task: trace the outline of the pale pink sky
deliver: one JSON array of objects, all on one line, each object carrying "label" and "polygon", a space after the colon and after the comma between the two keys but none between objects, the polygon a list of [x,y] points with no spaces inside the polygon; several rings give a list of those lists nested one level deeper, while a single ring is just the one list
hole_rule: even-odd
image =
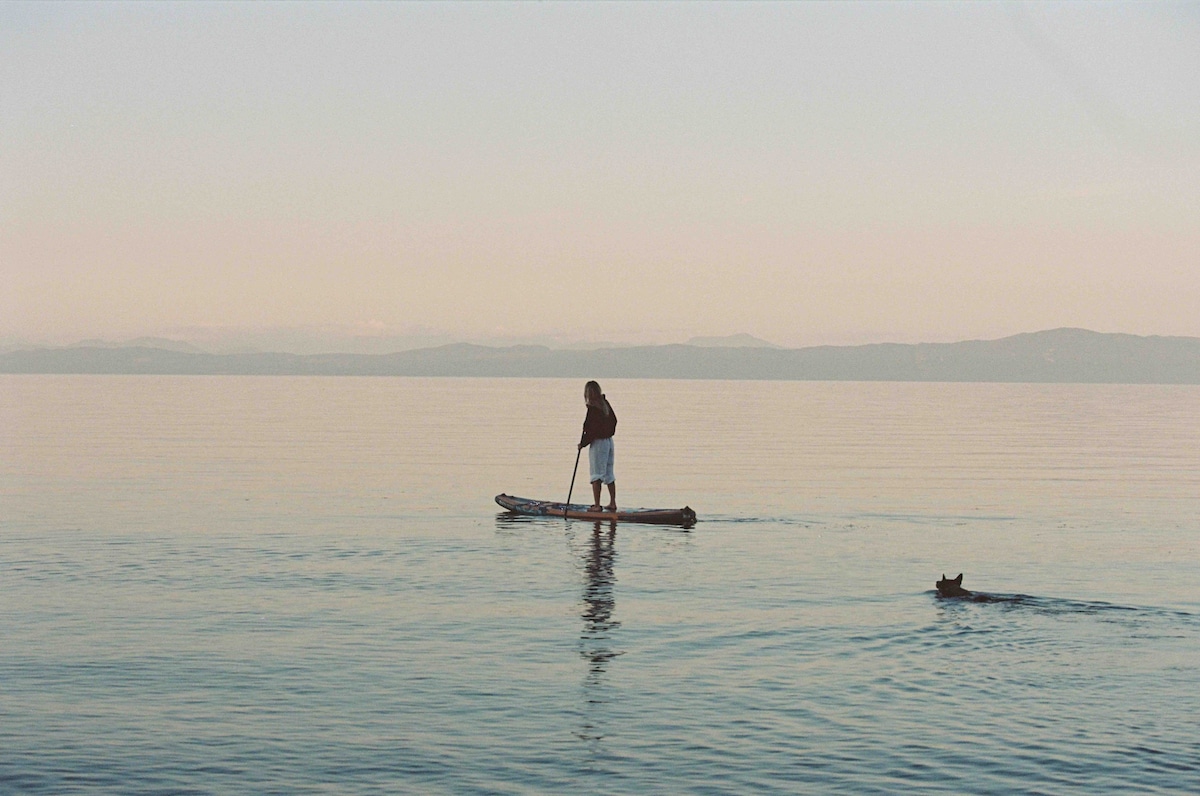
[{"label": "pale pink sky", "polygon": [[979,338],[1062,326],[1200,337],[1200,6],[1187,4],[717,3],[87,4],[3,3],[0,10],[0,339],[66,343],[86,337],[122,338],[197,328],[333,327],[401,333],[418,329],[466,337],[538,335],[654,343],[746,332],[786,345]]}]

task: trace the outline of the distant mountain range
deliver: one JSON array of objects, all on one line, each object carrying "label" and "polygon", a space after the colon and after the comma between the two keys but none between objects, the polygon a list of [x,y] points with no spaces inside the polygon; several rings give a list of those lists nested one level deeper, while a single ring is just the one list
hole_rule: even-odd
[{"label": "distant mountain range", "polygon": [[684,344],[700,347],[737,348],[782,348],[777,345],[745,333],[726,336],[712,337],[693,337]]},{"label": "distant mountain range", "polygon": [[490,347],[461,343],[386,354],[326,354],[250,353],[214,354],[150,344],[115,347],[93,345],[17,350],[0,354],[0,373],[59,374],[328,375],[480,377],[656,378],[697,379],[1028,382],[1200,384],[1200,338],[1111,334],[1064,328],[992,340],[936,344],[885,344],[782,349],[746,336],[736,336],[719,345],[670,345],[574,350],[525,345]]}]

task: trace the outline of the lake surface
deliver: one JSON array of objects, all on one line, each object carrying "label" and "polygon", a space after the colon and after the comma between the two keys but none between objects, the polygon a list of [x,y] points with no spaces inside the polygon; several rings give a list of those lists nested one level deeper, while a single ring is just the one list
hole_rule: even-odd
[{"label": "lake surface", "polygon": [[[1200,793],[1200,387],[1147,386],[641,381],[603,383],[619,417],[616,470],[622,506],[695,507],[701,520],[693,530],[506,517],[491,500],[498,493],[564,500],[585,407],[577,380],[1,376],[0,393],[0,792],[29,794],[702,793]],[[933,581],[962,572],[965,586],[1004,598],[985,604],[935,598]],[[584,464],[574,494],[588,490]]]}]

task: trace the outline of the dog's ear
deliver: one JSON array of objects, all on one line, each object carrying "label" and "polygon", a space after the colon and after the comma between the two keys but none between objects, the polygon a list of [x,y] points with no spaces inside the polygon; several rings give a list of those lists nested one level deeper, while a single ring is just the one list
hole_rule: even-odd
[{"label": "dog's ear", "polygon": [[943,573],[941,577],[941,580],[944,581],[946,580],[946,577],[944,573]]},{"label": "dog's ear", "polygon": [[963,575],[964,574],[960,573],[955,580],[956,585],[961,585],[963,579]]}]

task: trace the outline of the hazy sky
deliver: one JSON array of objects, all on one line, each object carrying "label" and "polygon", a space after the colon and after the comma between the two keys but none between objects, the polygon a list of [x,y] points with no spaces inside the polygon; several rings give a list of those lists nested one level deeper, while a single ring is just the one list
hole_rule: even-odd
[{"label": "hazy sky", "polygon": [[783,344],[955,340],[1058,327],[1200,336],[1200,4],[710,3],[5,4],[0,4],[0,336],[47,342],[166,333],[192,327],[331,326],[398,333],[421,329],[467,336],[557,334],[565,337],[654,342],[746,332]]}]

